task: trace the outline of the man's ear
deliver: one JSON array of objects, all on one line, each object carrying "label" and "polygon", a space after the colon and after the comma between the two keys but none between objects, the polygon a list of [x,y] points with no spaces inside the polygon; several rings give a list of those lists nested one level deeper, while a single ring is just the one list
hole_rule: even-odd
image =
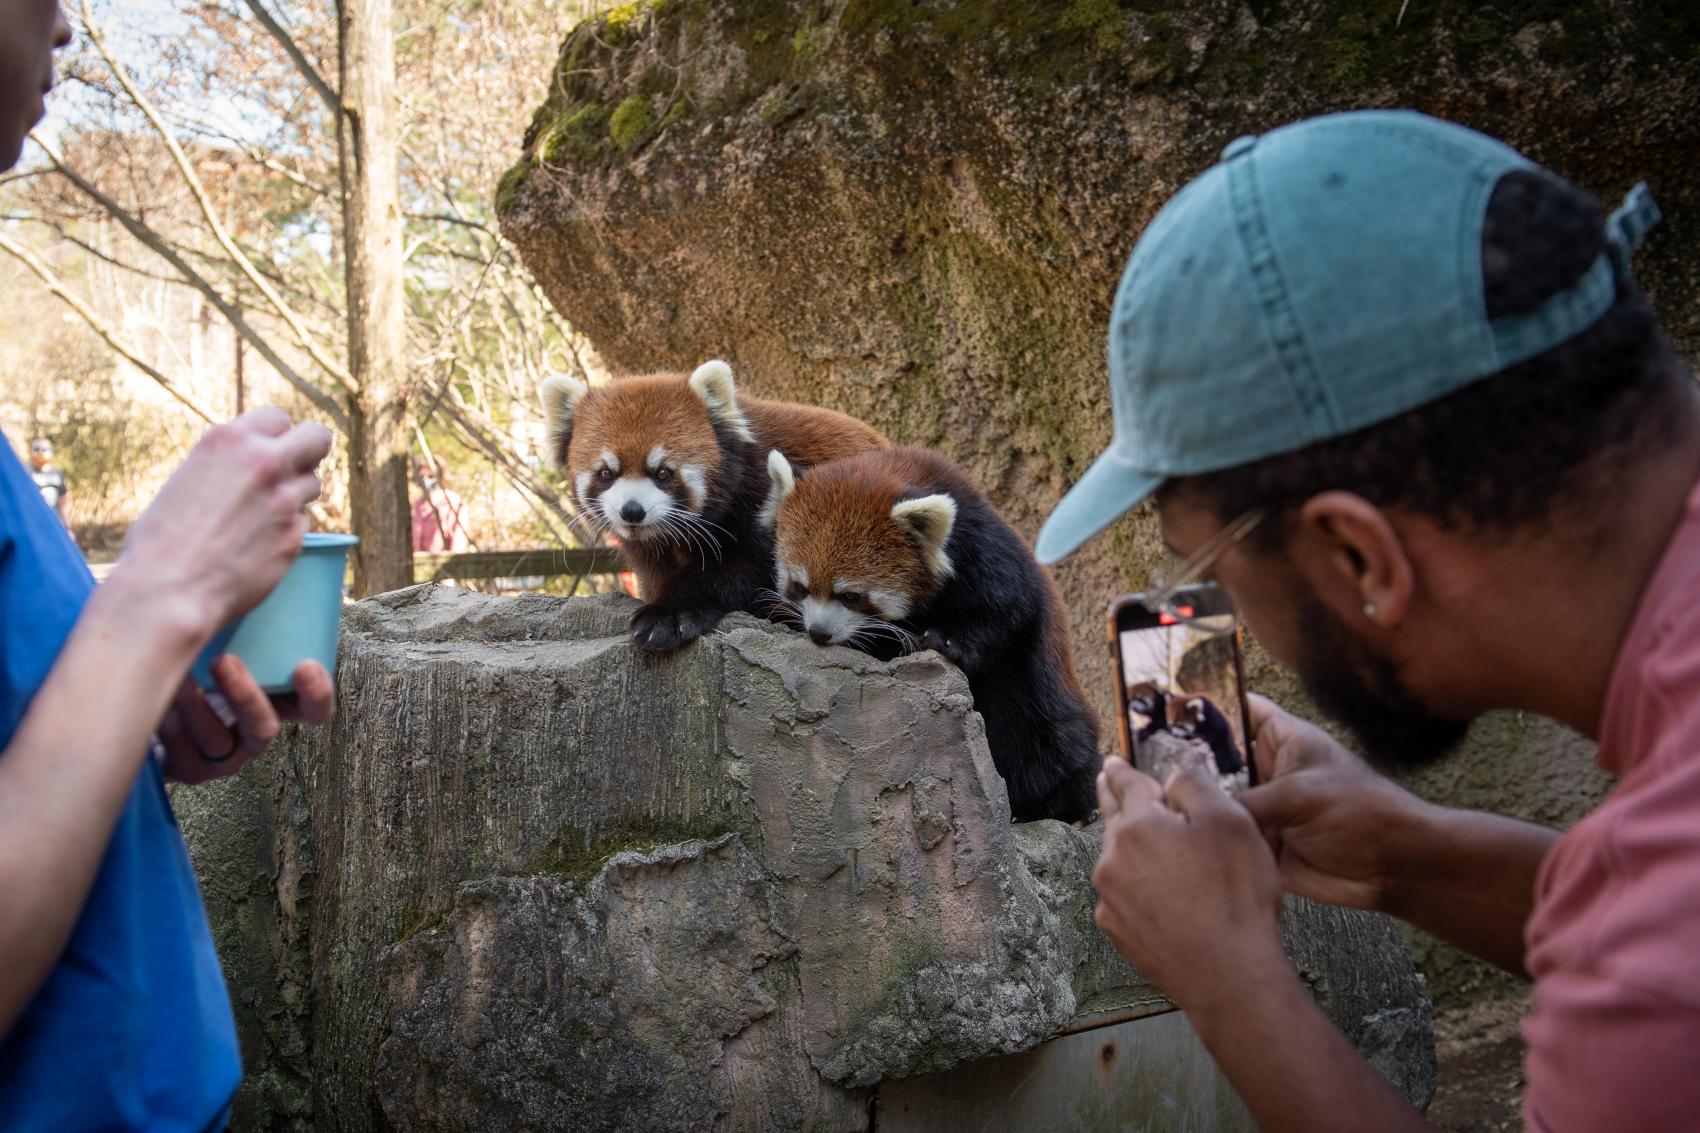
[{"label": "man's ear", "polygon": [[556,468],[566,470],[567,456],[576,410],[589,391],[588,385],[565,375],[557,374],[544,380],[537,389],[546,422],[546,453]]},{"label": "man's ear", "polygon": [[711,360],[698,367],[689,378],[689,387],[704,402],[711,420],[725,428],[741,441],[754,442],[755,436],[737,402],[735,387],[731,368],[725,361]]},{"label": "man's ear", "polygon": [[935,579],[942,581],[952,576],[954,568],[945,548],[957,515],[957,504],[948,494],[936,494],[914,499],[899,501],[891,510],[890,516],[919,546],[928,569]]},{"label": "man's ear", "polygon": [[1404,620],[1415,592],[1415,570],[1403,539],[1384,511],[1362,497],[1346,491],[1328,491],[1307,499],[1299,514],[1301,531],[1319,552],[1323,579],[1317,580],[1318,592],[1326,599],[1331,592],[1346,609],[1338,610],[1350,624],[1363,625],[1366,621],[1385,628],[1394,628]]},{"label": "man's ear", "polygon": [[793,470],[788,461],[778,449],[770,450],[767,462],[770,484],[770,490],[759,517],[762,526],[772,531],[776,526],[778,512],[782,503],[795,488],[795,478]]}]

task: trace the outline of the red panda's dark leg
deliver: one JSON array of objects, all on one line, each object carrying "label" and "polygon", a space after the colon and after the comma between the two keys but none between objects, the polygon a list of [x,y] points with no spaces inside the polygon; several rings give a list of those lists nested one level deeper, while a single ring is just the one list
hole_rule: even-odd
[{"label": "red panda's dark leg", "polygon": [[670,651],[714,629],[729,612],[756,609],[761,588],[773,586],[770,542],[747,531],[734,529],[739,537],[721,542],[722,559],[704,564],[687,564],[655,579],[654,589],[644,591],[649,603],[634,613],[631,623],[633,645],[656,652]]},{"label": "red panda's dark leg", "polygon": [[1003,655],[1011,646],[1012,635],[1007,623],[989,617],[982,622],[962,621],[947,628],[936,626],[927,629],[922,636],[922,647],[936,649],[969,675],[982,671]]}]

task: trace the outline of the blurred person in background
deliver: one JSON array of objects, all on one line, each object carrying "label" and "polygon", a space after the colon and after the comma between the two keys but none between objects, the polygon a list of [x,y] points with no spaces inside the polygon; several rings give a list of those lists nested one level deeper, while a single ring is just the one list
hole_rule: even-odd
[{"label": "blurred person in background", "polygon": [[47,438],[38,437],[30,442],[30,457],[31,475],[45,502],[69,528],[65,510],[65,499],[67,492],[67,482],[62,470],[53,465],[53,445]]},{"label": "blurred person in background", "polygon": [[468,514],[464,500],[442,482],[440,465],[433,476],[432,466],[421,460],[415,460],[415,477],[423,493],[414,503],[411,516],[412,547],[415,552],[461,552],[471,548],[467,525]]}]

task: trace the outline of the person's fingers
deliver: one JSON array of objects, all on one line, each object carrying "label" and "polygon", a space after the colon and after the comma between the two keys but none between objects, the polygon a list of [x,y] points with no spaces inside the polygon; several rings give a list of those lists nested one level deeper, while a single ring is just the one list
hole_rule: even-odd
[{"label": "person's fingers", "polygon": [[293,486],[302,507],[322,496],[323,492],[322,480],[319,476],[312,474],[297,478]]},{"label": "person's fingers", "polygon": [[173,704],[168,708],[158,727],[157,734],[169,753],[198,755],[199,751],[183,720],[183,715],[178,709],[174,700]]},{"label": "person's fingers", "polygon": [[1101,770],[1096,779],[1096,791],[1099,809],[1102,816],[1106,822],[1120,812],[1120,798],[1110,789],[1107,774]]},{"label": "person's fingers", "polygon": [[1264,726],[1265,722],[1284,713],[1273,701],[1255,692],[1247,692],[1247,698],[1250,720],[1254,734]]},{"label": "person's fingers", "polygon": [[311,421],[293,427],[282,438],[282,447],[290,467],[299,472],[310,472],[329,454],[333,436],[322,426]]},{"label": "person's fingers", "polygon": [[235,655],[225,654],[213,662],[212,673],[222,694],[236,716],[236,727],[244,751],[254,755],[263,750],[279,732],[280,724],[276,710],[244,664]]},{"label": "person's fingers", "polygon": [[282,718],[292,721],[310,724],[323,724],[330,720],[335,710],[335,692],[333,679],[327,670],[318,661],[303,661],[292,674],[294,693],[280,706]]},{"label": "person's fingers", "polygon": [[1271,701],[1255,693],[1247,695],[1252,735],[1252,756],[1259,782],[1268,782],[1275,778],[1280,735],[1288,715]]},{"label": "person's fingers", "polygon": [[1163,787],[1163,796],[1170,809],[1190,818],[1233,807],[1233,802],[1216,780],[1197,767],[1186,767],[1172,774]]},{"label": "person's fingers", "polygon": [[192,681],[185,681],[176,695],[174,703],[183,733],[192,743],[194,752],[205,759],[216,761],[227,757],[234,749],[236,737]]},{"label": "person's fingers", "polygon": [[250,411],[234,419],[230,423],[233,427],[271,437],[282,437],[291,430],[291,419],[285,411],[274,406],[265,406]]},{"label": "person's fingers", "polygon": [[1275,778],[1241,792],[1235,798],[1263,830],[1279,830],[1301,821],[1312,805],[1311,790],[1303,774],[1291,774]]},{"label": "person's fingers", "polygon": [[1105,763],[1101,776],[1108,793],[1114,797],[1118,811],[1158,802],[1162,796],[1161,788],[1154,779],[1135,768],[1125,760],[1110,760]]}]

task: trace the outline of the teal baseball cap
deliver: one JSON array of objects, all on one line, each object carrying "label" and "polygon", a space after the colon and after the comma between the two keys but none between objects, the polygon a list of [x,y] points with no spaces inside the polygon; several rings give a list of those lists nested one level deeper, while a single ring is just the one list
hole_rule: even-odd
[{"label": "teal baseball cap", "polygon": [[1627,274],[1629,253],[1660,215],[1645,185],[1637,185],[1607,225],[1607,249],[1579,280],[1532,311],[1490,320],[1483,291],[1482,227],[1492,190],[1505,173],[1541,168],[1501,142],[1467,128],[1409,111],[1358,111],[1311,119],[1228,144],[1219,161],[1176,195],[1147,227],[1131,256],[1114,299],[1108,345],[1114,441],[1055,508],[1038,535],[1036,556],[1047,565],[1064,557],[1151,494],[1164,480],[1243,465],[1375,425],[1553,348],[1597,322],[1616,298],[1616,272]]}]

